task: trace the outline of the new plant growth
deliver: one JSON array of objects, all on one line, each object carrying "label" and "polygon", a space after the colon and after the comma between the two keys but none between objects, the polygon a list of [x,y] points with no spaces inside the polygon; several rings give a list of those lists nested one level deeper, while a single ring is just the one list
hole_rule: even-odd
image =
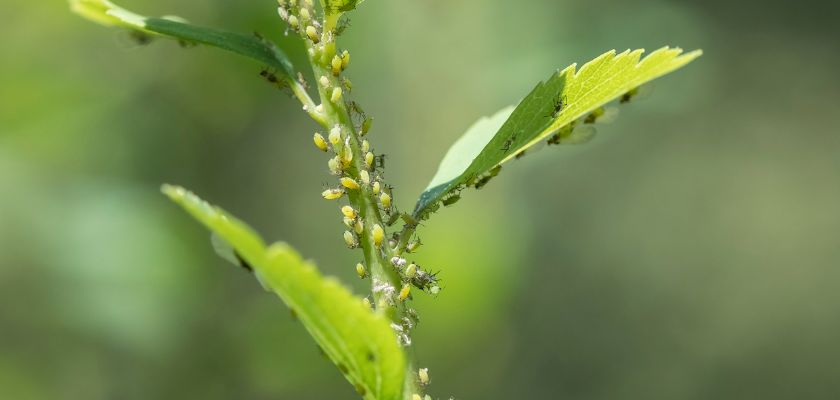
[{"label": "new plant growth", "polygon": [[[540,144],[559,145],[583,143],[592,137],[591,125],[609,116],[608,104],[630,102],[643,84],[680,68],[701,55],[700,50],[683,54],[682,49],[663,47],[642,58],[643,50],[609,51],[577,69],[575,64],[551,74],[517,104],[475,122],[450,148],[428,186],[410,211],[400,211],[396,206],[391,186],[384,181],[384,156],[373,152],[371,129],[373,120],[351,96],[354,88],[346,73],[351,64],[351,53],[340,46],[340,37],[346,26],[346,18],[363,0],[277,0],[278,27],[298,37],[305,46],[309,65],[294,65],[282,50],[260,35],[238,34],[193,25],[178,17],[145,17],[103,0],[70,0],[74,12],[101,24],[129,30],[143,44],[157,38],[171,38],[184,45],[208,45],[236,53],[261,63],[263,80],[290,91],[317,127],[311,134],[315,150],[321,153],[334,184],[319,194],[323,201],[334,202],[345,229],[334,234],[342,235],[347,247],[359,253],[360,261],[352,267],[360,278],[370,280],[370,296],[358,298],[336,280],[323,276],[286,243],[268,244],[246,224],[181,187],[164,185],[161,190],[211,231],[213,246],[221,256],[253,273],[263,287],[280,297],[361,397],[370,400],[423,400],[433,398],[426,394],[431,372],[419,366],[412,350],[412,331],[418,320],[418,312],[412,305],[413,296],[437,295],[441,290],[436,273],[409,260],[422,244],[415,233],[421,221],[429,220],[439,208],[455,205],[467,189],[481,189],[498,175],[507,161],[522,156]],[[315,81],[308,81],[300,71],[310,68]]]}]

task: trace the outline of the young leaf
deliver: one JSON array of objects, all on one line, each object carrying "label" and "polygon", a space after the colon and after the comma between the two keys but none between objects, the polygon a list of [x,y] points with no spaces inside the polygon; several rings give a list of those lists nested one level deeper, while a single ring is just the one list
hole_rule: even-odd
[{"label": "young leaf", "polygon": [[362,396],[369,400],[402,400],[406,366],[405,356],[390,325],[389,320],[365,307],[360,299],[351,294],[345,287],[332,278],[324,278],[310,262],[304,261],[298,253],[285,243],[276,243],[266,248],[262,239],[250,228],[221,209],[205,202],[192,193],[180,187],[164,185],[162,191],[215,234],[233,247],[237,255],[251,267],[262,283],[277,294],[291,309],[317,343]]},{"label": "young leaf", "polygon": [[187,43],[201,43],[233,52],[259,61],[276,70],[285,78],[294,77],[294,67],[284,52],[267,40],[256,36],[222,31],[188,24],[181,18],[169,16],[160,18],[148,17],[136,14],[120,7],[106,0],[70,0],[71,9],[78,14],[90,20],[108,26],[113,26],[125,28],[148,35],[169,37]]},{"label": "young leaf", "polygon": [[545,82],[540,82],[515,109],[505,108],[489,118],[484,118],[475,123],[448,151],[433,179],[416,204],[414,215],[418,219],[448,194],[460,189],[542,140],[557,133],[586,114],[647,82],[680,68],[702,54],[700,50],[681,55],[682,49],[664,47],[653,52],[640,61],[640,57],[644,50],[626,51],[617,55],[614,50],[606,53],[589,62],[576,72],[576,63],[554,74]]},{"label": "young leaf", "polygon": [[332,11],[336,11],[345,12],[350,11],[356,8],[360,4],[365,0],[326,0],[326,9]]}]

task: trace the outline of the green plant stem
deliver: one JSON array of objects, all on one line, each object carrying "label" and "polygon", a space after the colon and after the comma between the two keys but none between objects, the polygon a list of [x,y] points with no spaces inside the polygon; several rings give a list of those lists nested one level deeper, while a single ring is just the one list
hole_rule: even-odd
[{"label": "green plant stem", "polygon": [[286,83],[291,89],[293,93],[303,105],[306,112],[318,123],[323,126],[327,126],[327,122],[323,115],[316,112],[316,105],[305,88],[300,82],[293,78],[290,77],[286,79]]},{"label": "green plant stem", "polygon": [[[359,174],[366,166],[361,148],[362,138],[353,123],[347,106],[343,98],[332,102],[332,89],[343,87],[337,77],[333,75],[331,61],[337,53],[335,41],[328,32],[333,30],[341,13],[332,13],[325,16],[320,46],[305,38],[304,40],[321,102],[322,111],[318,112],[313,102],[303,86],[298,81],[290,82],[290,86],[311,117],[328,131],[339,125],[342,131],[342,141],[335,149],[337,154],[344,146],[348,146],[353,155],[353,160],[343,170],[345,175],[359,182],[360,189],[346,191],[352,207],[357,210],[364,225],[364,232],[359,235],[359,242],[370,277],[373,299],[378,312],[384,313],[394,324],[400,325],[406,310],[405,304],[395,299],[396,294],[374,289],[377,285],[388,284],[398,293],[403,283],[397,270],[389,259],[400,253],[388,246],[387,235],[378,249],[375,245],[372,233],[374,225],[386,228],[376,197],[369,185],[364,185]],[[413,346],[406,346],[407,365],[405,385],[405,398],[410,399],[413,393],[418,393],[414,372],[415,368]],[[330,85],[324,86],[320,81],[322,77],[326,77]]]}]

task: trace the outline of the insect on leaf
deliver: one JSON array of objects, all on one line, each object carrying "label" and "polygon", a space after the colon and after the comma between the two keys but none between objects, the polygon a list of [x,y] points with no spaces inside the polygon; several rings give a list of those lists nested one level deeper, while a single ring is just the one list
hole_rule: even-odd
[{"label": "insect on leaf", "polygon": [[[645,83],[682,67],[702,54],[699,50],[683,54],[681,49],[664,47],[657,50],[640,60],[642,49],[617,54],[614,50],[606,53],[587,63],[577,72],[575,64],[555,73],[546,82],[541,82],[514,108],[506,108],[487,118],[480,119],[452,146],[445,156],[431,182],[421,195],[415,207],[414,216],[420,218],[445,196],[466,186],[532,146],[557,133],[574,133],[568,126],[587,114],[609,102],[617,99]],[[581,137],[555,141],[557,144],[582,142]]]},{"label": "insect on leaf", "polygon": [[290,78],[295,76],[292,63],[282,50],[275,46],[269,41],[256,36],[229,32],[192,25],[180,18],[171,16],[158,18],[139,15],[118,6],[106,0],[70,0],[71,9],[78,14],[88,19],[106,26],[112,26],[125,28],[145,34],[172,38],[187,43],[199,43],[227,50],[261,62],[274,69],[286,78]]},{"label": "insect on leaf", "polygon": [[362,301],[334,279],[323,277],[311,262],[303,260],[297,252],[285,243],[276,243],[266,247],[262,239],[244,223],[229,215],[225,211],[202,200],[192,193],[180,187],[164,185],[161,190],[171,199],[218,236],[216,244],[222,250],[228,245],[232,246],[237,255],[231,261],[238,261],[238,257],[251,266],[261,283],[274,292],[292,309],[302,324],[326,354],[364,398],[368,400],[402,400],[406,365],[405,357],[387,318],[375,313],[363,305]]}]

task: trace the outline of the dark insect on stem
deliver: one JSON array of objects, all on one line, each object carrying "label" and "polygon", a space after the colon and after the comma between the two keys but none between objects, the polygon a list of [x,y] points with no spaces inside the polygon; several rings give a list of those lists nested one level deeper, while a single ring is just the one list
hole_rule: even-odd
[{"label": "dark insect on stem", "polygon": [[522,150],[515,155],[515,159],[520,159],[525,156],[526,152],[526,150]]},{"label": "dark insect on stem", "polygon": [[263,69],[260,73],[260,77],[261,76],[271,83],[276,84],[278,83],[278,79],[275,73],[266,68],[267,69]]},{"label": "dark insect on stem", "polygon": [[337,24],[337,25],[334,30],[334,34],[337,36],[343,34],[345,30],[351,26],[350,20],[346,15],[342,15]]},{"label": "dark insect on stem", "polygon": [[374,157],[374,167],[378,169],[383,169],[385,168],[385,164],[386,154],[381,154]]},{"label": "dark insect on stem", "polygon": [[138,45],[142,46],[150,44],[154,40],[153,36],[147,33],[140,30],[132,29],[128,33],[130,38]]},{"label": "dark insect on stem", "polygon": [[599,118],[605,114],[605,111],[603,107],[598,107],[587,115],[582,123],[587,124],[592,124],[596,122]]},{"label": "dark insect on stem", "polygon": [[639,89],[637,88],[633,88],[621,96],[619,102],[622,104],[630,102],[637,94],[638,96]]},{"label": "dark insect on stem", "polygon": [[577,124],[577,121],[573,121],[567,125],[560,128],[558,132],[551,136],[547,141],[547,145],[556,145],[560,144],[563,139],[571,135]]}]

